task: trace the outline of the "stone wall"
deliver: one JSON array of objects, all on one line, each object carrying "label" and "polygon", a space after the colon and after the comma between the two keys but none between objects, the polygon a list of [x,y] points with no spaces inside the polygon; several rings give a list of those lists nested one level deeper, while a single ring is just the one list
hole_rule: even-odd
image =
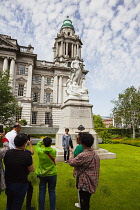
[{"label": "stone wall", "polygon": [[21,132],[29,134],[56,134],[58,132],[58,128],[52,127],[38,126],[33,127],[23,126],[21,130]]}]

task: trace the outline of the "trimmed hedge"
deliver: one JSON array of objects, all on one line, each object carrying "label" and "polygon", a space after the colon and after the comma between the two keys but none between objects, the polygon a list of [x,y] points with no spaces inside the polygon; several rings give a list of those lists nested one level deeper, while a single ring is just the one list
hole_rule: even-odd
[{"label": "trimmed hedge", "polygon": [[123,144],[135,146],[140,147],[140,139],[136,139],[132,140],[134,139],[119,138],[117,140],[117,138],[110,141],[114,144]]},{"label": "trimmed hedge", "polygon": [[[108,133],[108,135],[113,136],[111,135],[116,135],[120,137],[126,137],[131,138],[133,133],[132,129],[130,128],[125,129],[123,128],[97,128],[99,129],[95,129],[95,130],[100,137],[100,134],[103,135],[101,134],[105,132],[105,134]],[[136,129],[136,138],[139,138],[140,136],[140,129]]]}]

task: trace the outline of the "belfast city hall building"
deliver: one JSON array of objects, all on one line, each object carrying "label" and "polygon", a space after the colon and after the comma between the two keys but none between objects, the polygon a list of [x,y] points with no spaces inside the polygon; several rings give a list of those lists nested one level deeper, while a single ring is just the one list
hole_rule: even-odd
[{"label": "belfast city hall building", "polygon": [[[31,45],[27,46],[19,46],[17,40],[12,38],[8,35],[0,34],[0,71],[4,71],[8,70],[10,75],[13,94],[18,102],[20,109],[18,114],[17,119],[26,119],[28,126],[35,126],[59,127],[61,111],[61,107],[65,101],[66,95],[67,81],[69,78],[72,70],[71,65],[72,61],[76,59],[83,63],[81,56],[81,52],[82,44],[81,40],[76,34],[71,20],[68,18],[64,20],[61,28],[55,39],[53,49],[54,54],[54,58],[53,62],[49,62],[44,60],[38,60],[36,54],[33,53],[34,49]],[[83,68],[82,72],[83,74],[83,81],[88,71]]]}]

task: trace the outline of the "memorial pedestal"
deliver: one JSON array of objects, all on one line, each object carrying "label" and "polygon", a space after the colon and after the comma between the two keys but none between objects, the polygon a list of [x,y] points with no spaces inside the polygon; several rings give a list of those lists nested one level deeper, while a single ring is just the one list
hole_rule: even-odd
[{"label": "memorial pedestal", "polygon": [[63,161],[63,157],[62,140],[62,136],[65,132],[65,128],[69,128],[69,132],[72,137],[74,149],[77,146],[76,139],[78,133],[79,133],[78,129],[79,125],[83,125],[85,128],[86,129],[82,132],[88,132],[93,135],[94,139],[93,149],[96,151],[100,158],[101,159],[112,159],[116,158],[116,154],[115,153],[111,153],[107,150],[99,148],[98,147],[98,136],[96,132],[95,132],[93,128],[93,124],[92,105],[88,103],[90,102],[88,100],[72,99],[68,99],[61,108],[61,113],[60,126],[58,131],[56,135],[56,142],[55,149],[57,150],[57,154],[56,161]]},{"label": "memorial pedestal", "polygon": [[56,135],[56,147],[60,149],[62,148],[62,136],[65,132],[65,128],[69,128],[69,132],[72,137],[73,143],[75,148],[77,146],[76,141],[76,137],[78,133],[78,129],[79,125],[83,125],[85,128],[84,132],[88,132],[94,136],[94,143],[93,147],[94,149],[98,149],[98,137],[96,133],[93,128],[93,122],[92,107],[93,106],[88,103],[88,100],[84,100],[68,99],[65,103],[61,108],[61,112],[60,125],[59,129]]}]

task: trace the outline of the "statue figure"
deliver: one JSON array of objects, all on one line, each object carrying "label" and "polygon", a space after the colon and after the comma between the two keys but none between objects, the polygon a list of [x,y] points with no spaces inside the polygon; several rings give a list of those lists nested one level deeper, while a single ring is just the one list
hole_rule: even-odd
[{"label": "statue figure", "polygon": [[84,99],[88,100],[88,92],[87,88],[84,87],[83,78],[83,74],[82,72],[83,68],[83,64],[79,59],[78,61],[78,57],[76,57],[76,58],[71,64],[71,69],[72,67],[71,72],[70,79],[67,80],[66,85],[67,83],[67,88],[66,92],[67,96],[66,99],[74,98],[75,99]]},{"label": "statue figure", "polygon": [[77,82],[75,83],[79,86],[82,79],[82,77],[83,63],[77,59],[79,58],[77,56],[76,58],[73,62],[72,60],[71,66],[72,70],[70,78],[73,82]]}]

